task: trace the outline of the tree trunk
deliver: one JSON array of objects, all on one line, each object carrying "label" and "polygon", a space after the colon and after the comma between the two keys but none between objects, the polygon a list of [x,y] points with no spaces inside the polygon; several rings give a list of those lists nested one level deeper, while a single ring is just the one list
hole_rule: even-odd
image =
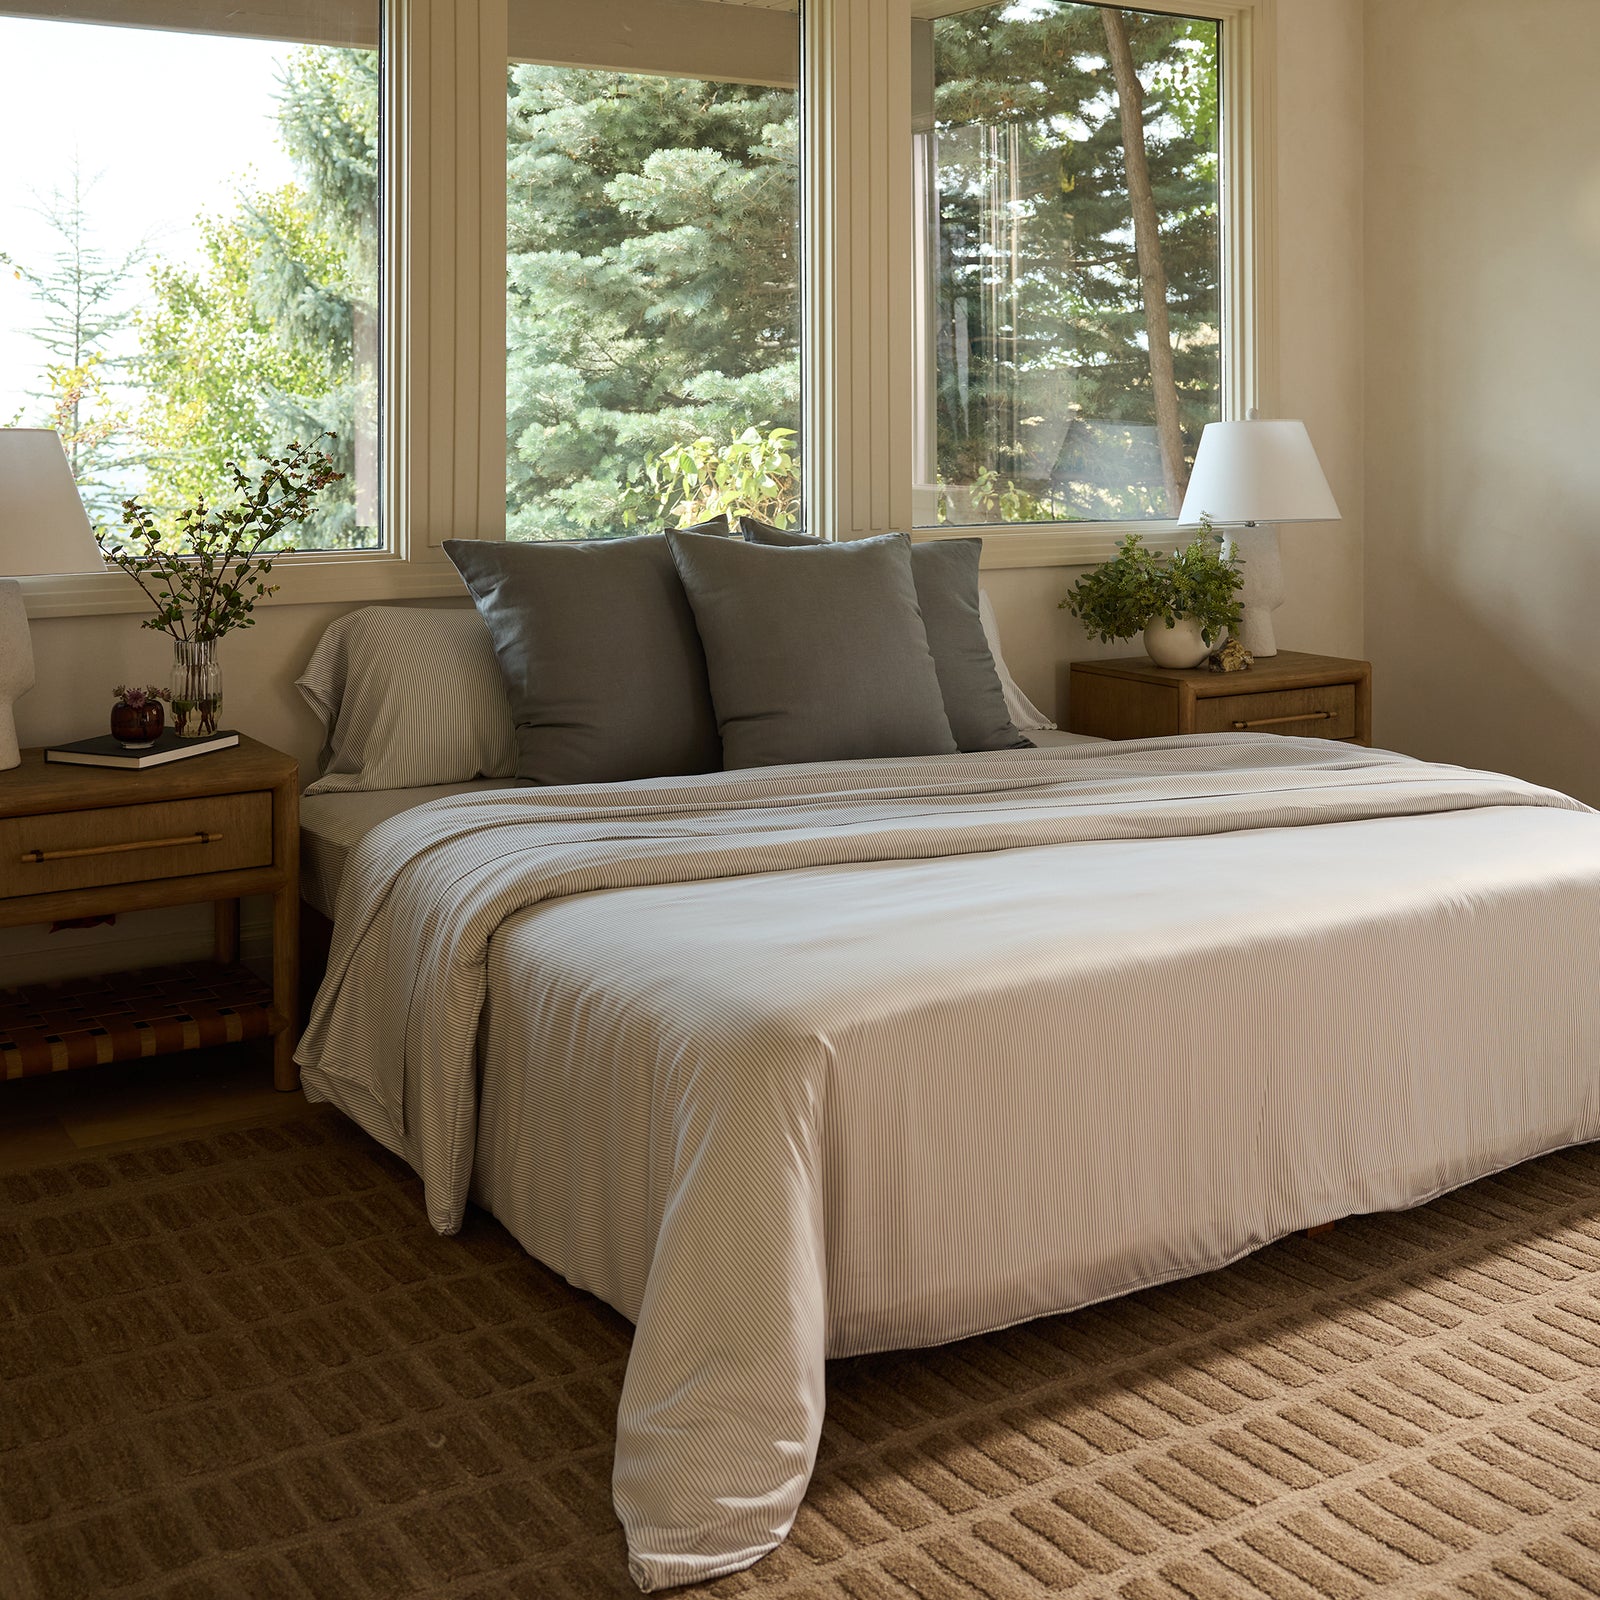
[{"label": "tree trunk", "polygon": [[1109,58],[1118,96],[1128,189],[1134,224],[1136,250],[1146,322],[1150,371],[1165,483],[1172,516],[1177,517],[1187,483],[1167,299],[1168,283],[1163,261],[1158,216],[1150,178],[1143,123],[1143,92],[1136,73],[1123,12],[1107,7],[1102,12]]}]

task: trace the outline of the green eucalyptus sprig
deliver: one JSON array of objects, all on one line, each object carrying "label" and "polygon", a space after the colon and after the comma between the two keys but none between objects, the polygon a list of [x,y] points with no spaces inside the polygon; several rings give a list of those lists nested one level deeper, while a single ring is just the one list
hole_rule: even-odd
[{"label": "green eucalyptus sprig", "polygon": [[293,545],[274,545],[286,532],[306,522],[316,495],[342,477],[324,451],[294,442],[283,456],[268,458],[254,477],[232,460],[226,463],[233,493],[229,504],[216,509],[202,497],[176,515],[173,533],[163,532],[151,510],[132,498],[122,501],[121,538],[102,529],[95,534],[105,560],[134,579],[157,610],[141,626],[168,633],[178,642],[203,644],[236,629],[254,625],[255,602],[278,590],[266,581],[278,556],[293,553]]},{"label": "green eucalyptus sprig", "polygon": [[1133,637],[1158,617],[1172,627],[1180,618],[1191,617],[1200,622],[1203,641],[1210,646],[1224,631],[1237,632],[1242,608],[1237,593],[1244,583],[1236,560],[1220,548],[1208,520],[1203,520],[1203,530],[1188,545],[1169,556],[1145,548],[1140,533],[1130,533],[1121,541],[1117,557],[1081,576],[1060,604],[1083,622],[1087,630],[1103,643]]}]

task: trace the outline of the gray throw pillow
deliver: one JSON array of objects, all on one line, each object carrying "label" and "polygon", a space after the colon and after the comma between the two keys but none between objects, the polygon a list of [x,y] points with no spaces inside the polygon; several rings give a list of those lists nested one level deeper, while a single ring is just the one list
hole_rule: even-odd
[{"label": "gray throw pillow", "polygon": [[[979,596],[982,539],[928,540],[911,546],[911,565],[917,596],[950,727],[961,752],[1031,747],[1010,719],[1003,688],[982,624]],[[782,546],[823,543],[805,534],[778,529],[751,517],[740,520],[746,539],[753,543]]]},{"label": "gray throw pillow", "polygon": [[699,627],[727,769],[830,760],[944,754],[955,751],[911,575],[909,540],[900,534],[842,544],[813,543],[804,548],[780,548],[670,531],[666,536]]},{"label": "gray throw pillow", "polygon": [[722,766],[704,659],[696,627],[665,537],[651,535],[610,540],[515,543],[451,539],[443,543],[489,628],[516,728],[518,776],[550,785],[578,784],[706,772]]}]

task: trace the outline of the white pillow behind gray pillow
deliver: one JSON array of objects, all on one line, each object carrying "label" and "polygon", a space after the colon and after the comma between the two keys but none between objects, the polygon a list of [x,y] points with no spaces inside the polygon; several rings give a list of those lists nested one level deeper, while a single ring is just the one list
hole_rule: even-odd
[{"label": "white pillow behind gray pillow", "polygon": [[1058,725],[1051,721],[1026,697],[1012,676],[1003,657],[997,622],[988,592],[979,589],[979,612],[981,623],[1000,682],[1009,717],[1016,728],[1029,732],[1055,730]]},{"label": "white pillow behind gray pillow", "polygon": [[370,606],[336,619],[326,630],[296,685],[324,725],[326,738],[321,774],[305,794],[410,788],[516,775],[515,729],[489,632],[476,609]]}]

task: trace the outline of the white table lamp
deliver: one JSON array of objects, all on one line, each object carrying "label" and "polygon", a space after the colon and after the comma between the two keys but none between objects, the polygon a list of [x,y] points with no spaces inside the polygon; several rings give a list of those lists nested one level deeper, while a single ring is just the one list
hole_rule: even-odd
[{"label": "white table lamp", "polygon": [[0,770],[16,767],[20,760],[13,710],[14,702],[33,686],[35,678],[30,634],[18,577],[99,571],[105,568],[58,433],[45,429],[0,429]]},{"label": "white table lamp", "polygon": [[1271,616],[1284,597],[1277,523],[1339,521],[1340,513],[1302,421],[1261,419],[1254,410],[1247,421],[1209,423],[1204,430],[1178,521],[1182,526],[1198,526],[1205,515],[1216,527],[1234,529],[1228,540],[1240,562],[1245,584],[1241,592],[1242,619],[1237,638],[1255,657],[1269,657],[1278,653]]}]

